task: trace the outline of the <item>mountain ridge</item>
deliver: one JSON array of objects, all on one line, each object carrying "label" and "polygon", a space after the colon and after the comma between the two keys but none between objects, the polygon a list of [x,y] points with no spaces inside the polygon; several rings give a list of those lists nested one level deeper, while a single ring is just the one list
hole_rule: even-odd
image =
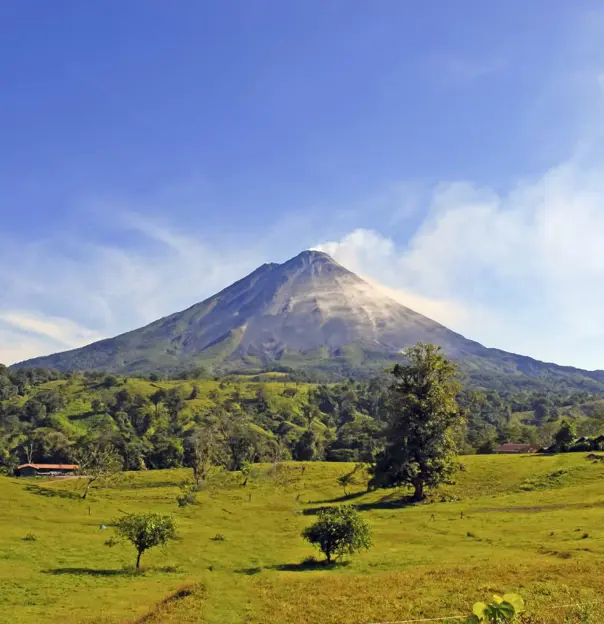
[{"label": "mountain ridge", "polygon": [[13,367],[42,366],[66,370],[99,370],[120,373],[172,372],[203,364],[219,372],[258,369],[277,366],[343,375],[362,376],[383,369],[385,364],[399,359],[401,350],[420,341],[438,343],[448,356],[462,363],[465,372],[475,379],[492,376],[538,378],[542,375],[567,380],[571,385],[588,386],[604,391],[604,371],[590,371],[543,362],[530,357],[486,347],[404,306],[341,265],[324,252],[308,249],[281,264],[266,263],[207,299],[134,330],[75,349],[16,363]]}]

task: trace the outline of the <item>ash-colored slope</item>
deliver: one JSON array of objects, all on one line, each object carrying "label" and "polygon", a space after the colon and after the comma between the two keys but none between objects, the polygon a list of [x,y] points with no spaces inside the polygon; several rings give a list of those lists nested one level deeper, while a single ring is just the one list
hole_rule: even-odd
[{"label": "ash-colored slope", "polygon": [[464,338],[403,306],[320,252],[305,252],[290,261],[273,269],[278,276],[278,286],[274,291],[271,299],[260,314],[253,315],[246,323],[239,350],[259,355],[270,354],[277,357],[287,350],[307,352],[323,347],[333,350],[352,344],[372,350],[393,353],[420,340],[435,340],[449,348],[462,348]]}]

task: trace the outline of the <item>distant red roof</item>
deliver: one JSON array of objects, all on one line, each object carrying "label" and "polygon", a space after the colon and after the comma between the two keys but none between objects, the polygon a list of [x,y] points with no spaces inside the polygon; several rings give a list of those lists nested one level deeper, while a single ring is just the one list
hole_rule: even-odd
[{"label": "distant red roof", "polygon": [[534,445],[530,444],[506,443],[494,449],[495,452],[515,452],[519,453],[536,451],[539,450],[539,446]]},{"label": "distant red roof", "polygon": [[75,470],[79,469],[79,465],[73,464],[39,464],[29,463],[18,466],[17,469],[21,469],[27,467],[31,467],[35,469],[58,470]]}]

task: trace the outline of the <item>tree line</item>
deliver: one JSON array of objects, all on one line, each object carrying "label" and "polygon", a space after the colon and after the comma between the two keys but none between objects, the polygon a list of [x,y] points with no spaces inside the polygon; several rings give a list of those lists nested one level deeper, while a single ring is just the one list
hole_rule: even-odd
[{"label": "tree line", "polygon": [[[123,377],[98,373],[63,374],[47,369],[10,369],[0,366],[0,464],[8,473],[21,462],[68,463],[94,448],[111,448],[124,470],[182,467],[196,463],[201,476],[210,464],[237,471],[249,463],[292,459],[364,462],[373,463],[385,447],[390,417],[398,397],[393,380],[402,369],[398,365],[393,371],[370,380],[348,380],[335,384],[273,383],[243,381],[235,375],[217,380],[211,391],[201,391],[198,383],[208,375],[202,368],[179,375],[188,383],[164,389],[158,382],[152,395],[139,392]],[[464,387],[456,381],[453,397],[465,418],[451,433],[459,453],[488,452],[503,442],[526,442],[545,446],[551,444],[567,414],[594,396],[562,390],[545,395],[526,391],[504,393]],[[604,409],[596,407],[579,424],[578,435],[598,435],[604,423]],[[89,405],[78,405],[69,391],[69,385],[80,384],[92,398]],[[86,429],[75,429],[64,416],[67,409],[69,417],[86,421]],[[521,425],[512,415],[523,411],[526,417]],[[207,399],[203,408],[195,407],[202,394]],[[159,376],[151,376],[146,381],[159,382]]]}]

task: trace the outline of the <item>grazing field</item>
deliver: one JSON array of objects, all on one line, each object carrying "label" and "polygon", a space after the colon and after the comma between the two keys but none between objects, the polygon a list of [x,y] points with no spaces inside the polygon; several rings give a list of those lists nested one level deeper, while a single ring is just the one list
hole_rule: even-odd
[{"label": "grazing field", "polygon": [[[456,483],[433,493],[431,503],[402,507],[402,491],[365,492],[363,483],[350,487],[347,497],[335,479],[352,468],[351,464],[301,463],[256,466],[246,488],[239,473],[219,473],[194,505],[178,508],[179,485],[191,476],[188,470],[125,473],[111,486],[93,489],[87,501],[80,500],[81,483],[76,479],[49,481],[0,477],[0,622],[13,624],[54,623],[246,623],[355,624],[466,614],[474,601],[488,599],[493,592],[515,591],[526,597],[531,623],[604,622],[599,605],[553,608],[564,604],[597,602],[603,594],[604,580],[600,565],[604,554],[604,465],[580,453],[554,456],[476,456],[460,458],[465,468],[457,474]],[[312,521],[317,508],[346,501],[358,506],[373,530],[373,548],[330,570],[307,561],[317,553],[300,538],[300,531]],[[143,572],[134,573],[135,551],[129,544],[104,545],[114,533],[109,524],[124,511],[172,512],[177,520],[180,539],[164,549],[151,550],[143,556]]]}]

